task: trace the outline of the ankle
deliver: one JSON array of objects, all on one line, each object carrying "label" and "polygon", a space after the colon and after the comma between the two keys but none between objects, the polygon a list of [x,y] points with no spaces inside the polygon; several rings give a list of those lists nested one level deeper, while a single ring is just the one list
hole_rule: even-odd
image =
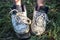
[{"label": "ankle", "polygon": [[22,6],[21,5],[21,0],[15,0],[16,5]]},{"label": "ankle", "polygon": [[38,7],[43,6],[45,5],[43,4],[38,4]]},{"label": "ankle", "polygon": [[45,4],[45,0],[37,0],[37,3],[38,7],[46,5]]}]

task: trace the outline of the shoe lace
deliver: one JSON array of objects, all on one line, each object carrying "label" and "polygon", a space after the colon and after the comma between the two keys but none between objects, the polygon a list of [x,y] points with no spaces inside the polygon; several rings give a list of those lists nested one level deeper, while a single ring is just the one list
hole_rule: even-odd
[{"label": "shoe lace", "polygon": [[[37,17],[35,21],[36,21],[36,26],[41,26],[41,27],[47,24],[44,24],[44,20],[45,22],[48,21],[49,23],[49,20],[46,13],[42,13],[38,16]],[[40,13],[40,12],[39,11],[39,13]],[[42,15],[41,16],[41,14],[42,14]]]},{"label": "shoe lace", "polygon": [[[31,20],[27,17],[23,15],[23,12],[18,12],[18,10],[14,9],[12,10],[8,13],[12,14],[14,10],[15,11],[17,12],[15,17],[14,17],[18,23],[22,22],[26,24],[31,24]],[[21,20],[20,22],[18,21]]]}]

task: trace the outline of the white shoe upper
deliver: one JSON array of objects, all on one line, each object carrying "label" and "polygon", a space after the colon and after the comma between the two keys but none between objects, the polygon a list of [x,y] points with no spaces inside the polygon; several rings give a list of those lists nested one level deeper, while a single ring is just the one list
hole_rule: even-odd
[{"label": "white shoe upper", "polygon": [[40,35],[45,31],[46,27],[46,22],[49,21],[46,13],[44,12],[39,12],[34,10],[33,19],[33,21],[31,27],[32,32],[37,35]]},{"label": "white shoe upper", "polygon": [[[10,10],[12,22],[14,30],[16,33],[21,34],[28,33],[29,31],[29,24],[31,24],[31,20],[27,17],[26,9],[25,8],[25,12],[18,12],[19,11],[15,9],[14,8],[11,12]],[[13,11],[16,11],[18,13],[14,14],[13,14]],[[29,22],[28,23],[28,21],[29,21]]]}]

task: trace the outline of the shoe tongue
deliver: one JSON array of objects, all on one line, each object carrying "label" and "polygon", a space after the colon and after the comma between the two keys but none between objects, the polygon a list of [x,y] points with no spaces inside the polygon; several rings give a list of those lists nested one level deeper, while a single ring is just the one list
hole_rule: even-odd
[{"label": "shoe tongue", "polygon": [[49,8],[45,6],[40,6],[39,9],[37,5],[35,10],[39,12],[43,12],[47,13]]},{"label": "shoe tongue", "polygon": [[44,6],[40,6],[39,9],[36,10],[40,12],[45,12],[45,7]]},{"label": "shoe tongue", "polygon": [[11,8],[12,10],[15,9],[16,9],[16,5],[13,5]]},{"label": "shoe tongue", "polygon": [[22,4],[21,6],[17,5],[14,5],[10,8],[13,10],[14,9],[18,9],[20,11],[24,12],[24,5]]},{"label": "shoe tongue", "polygon": [[17,7],[15,8],[17,8],[20,13],[21,11],[24,12],[24,5],[19,6],[18,4]]}]

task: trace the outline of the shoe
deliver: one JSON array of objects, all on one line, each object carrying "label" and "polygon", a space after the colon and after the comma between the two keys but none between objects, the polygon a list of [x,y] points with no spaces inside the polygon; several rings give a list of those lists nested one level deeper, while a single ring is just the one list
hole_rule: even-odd
[{"label": "shoe", "polygon": [[41,6],[38,10],[37,7],[34,9],[33,18],[31,26],[31,32],[33,35],[37,35],[38,36],[42,34],[42,32],[43,34],[46,28],[47,21],[49,21],[47,14],[48,10],[48,8],[46,7]]},{"label": "shoe", "polygon": [[[19,10],[16,9],[16,4],[14,7],[13,5],[11,12],[10,10],[12,24],[15,32],[18,37],[18,38],[23,39],[25,39],[30,37],[29,28],[30,23],[31,25],[31,21],[27,16],[26,9],[24,5],[22,10],[22,6],[18,7],[21,9]],[[23,10],[24,10],[24,11],[23,12]]]}]

